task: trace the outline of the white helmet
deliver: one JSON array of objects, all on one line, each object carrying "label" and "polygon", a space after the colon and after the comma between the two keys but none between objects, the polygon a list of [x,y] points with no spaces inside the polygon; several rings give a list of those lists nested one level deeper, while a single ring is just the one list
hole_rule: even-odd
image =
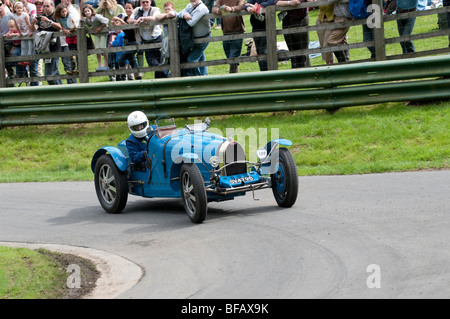
[{"label": "white helmet", "polygon": [[147,117],[143,112],[139,111],[133,111],[135,112],[130,113],[127,120],[129,129],[134,136],[138,138],[142,138],[146,136],[147,134],[147,129],[149,126],[148,118]]}]

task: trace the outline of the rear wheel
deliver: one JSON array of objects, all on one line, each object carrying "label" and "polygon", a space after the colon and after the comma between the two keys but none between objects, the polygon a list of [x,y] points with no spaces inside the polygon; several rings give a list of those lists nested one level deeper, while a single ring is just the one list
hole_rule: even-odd
[{"label": "rear wheel", "polygon": [[298,177],[297,170],[294,158],[288,149],[284,148],[279,148],[279,164],[277,172],[271,175],[272,185],[272,189],[275,199],[277,203],[280,207],[289,207],[293,206],[296,201],[298,193]]},{"label": "rear wheel", "polygon": [[97,196],[102,207],[109,213],[120,213],[126,206],[128,194],[128,187],[126,173],[119,170],[110,155],[102,155],[97,161],[95,168],[95,187]]},{"label": "rear wheel", "polygon": [[194,164],[189,163],[182,166],[180,173],[181,193],[186,213],[193,223],[201,223],[205,220],[207,212],[207,200],[206,191],[203,178],[197,166]]}]

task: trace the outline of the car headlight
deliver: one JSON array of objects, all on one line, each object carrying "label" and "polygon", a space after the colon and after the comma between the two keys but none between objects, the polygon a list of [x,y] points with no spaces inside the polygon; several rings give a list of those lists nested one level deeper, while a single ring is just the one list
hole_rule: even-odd
[{"label": "car headlight", "polygon": [[264,159],[267,157],[267,150],[265,148],[261,148],[259,149],[258,149],[256,153],[258,158],[262,161]]},{"label": "car headlight", "polygon": [[219,166],[220,160],[218,156],[212,156],[209,161],[210,165],[214,168],[217,168]]}]

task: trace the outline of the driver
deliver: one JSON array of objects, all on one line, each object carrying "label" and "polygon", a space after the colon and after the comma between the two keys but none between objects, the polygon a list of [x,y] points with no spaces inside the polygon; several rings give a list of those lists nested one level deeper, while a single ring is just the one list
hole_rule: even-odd
[{"label": "driver", "polygon": [[143,112],[139,111],[135,111],[130,113],[127,120],[129,128],[132,134],[128,138],[126,141],[127,150],[132,164],[138,165],[146,161],[147,147],[147,142],[148,138],[147,134],[147,130],[149,126],[149,122],[147,116]]}]

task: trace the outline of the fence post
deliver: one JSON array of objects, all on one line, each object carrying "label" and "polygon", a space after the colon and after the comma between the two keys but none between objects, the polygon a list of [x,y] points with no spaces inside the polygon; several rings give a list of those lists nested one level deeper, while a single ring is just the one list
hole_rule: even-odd
[{"label": "fence post", "polygon": [[382,0],[373,0],[373,5],[375,5],[377,9],[372,13],[379,16],[375,16],[375,19],[379,19],[379,24],[375,23],[374,32],[375,51],[376,57],[376,61],[386,60],[386,52],[384,30],[383,7]]},{"label": "fence post", "polygon": [[82,83],[89,83],[88,55],[86,33],[87,33],[85,28],[77,28],[77,50],[78,60],[79,82]]},{"label": "fence post", "polygon": [[171,77],[181,77],[180,58],[179,43],[177,27],[177,18],[168,20],[169,52],[169,58]]},{"label": "fence post", "polygon": [[277,70],[278,68],[277,46],[276,23],[276,14],[275,5],[265,7],[266,34],[267,54],[267,58],[268,70]]},{"label": "fence post", "polygon": [[5,60],[5,46],[4,37],[2,36],[0,36],[0,48],[2,48],[0,51],[0,88],[2,88],[6,87],[6,74],[5,69],[6,65]]}]

